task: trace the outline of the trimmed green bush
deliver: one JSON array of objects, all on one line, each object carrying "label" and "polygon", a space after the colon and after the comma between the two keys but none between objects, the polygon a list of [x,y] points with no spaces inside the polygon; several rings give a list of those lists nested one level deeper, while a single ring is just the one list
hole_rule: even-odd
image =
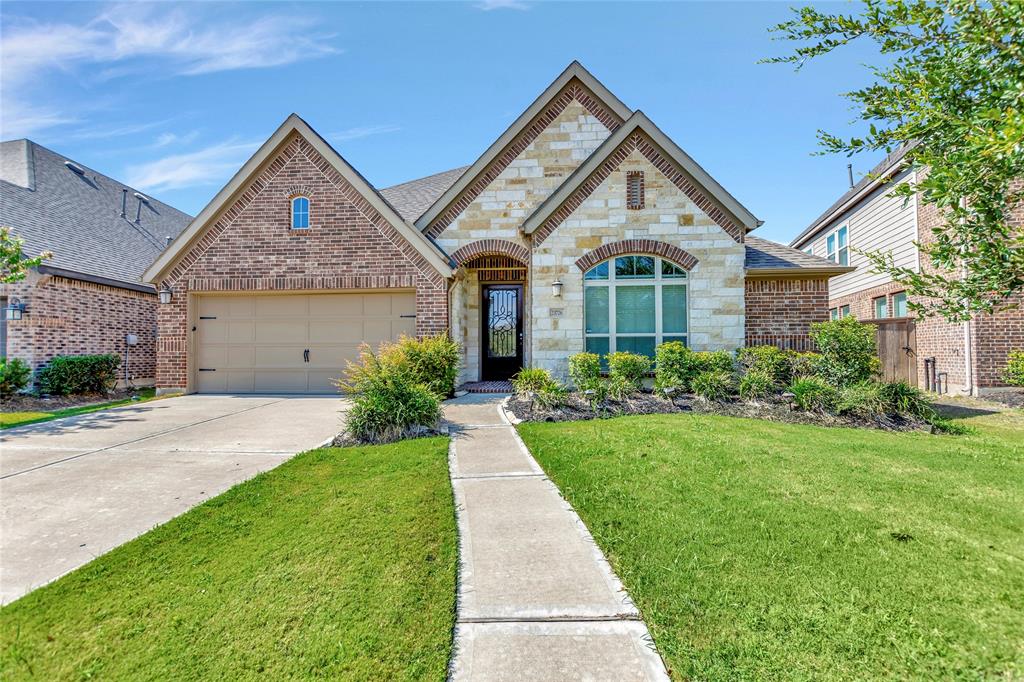
[{"label": "trimmed green bush", "polygon": [[569,377],[578,391],[590,390],[600,383],[601,368],[599,355],[585,352],[575,354],[569,357],[568,364]]},{"label": "trimmed green bush", "polygon": [[768,397],[773,391],[776,385],[776,379],[766,371],[762,369],[754,369],[746,372],[741,378],[739,382],[739,396],[745,400],[756,400]]},{"label": "trimmed green bush", "polygon": [[548,370],[539,368],[524,368],[512,378],[513,391],[519,396],[523,396],[530,393],[538,393],[555,388],[560,387],[557,381],[553,379]]},{"label": "trimmed green bush", "polygon": [[790,378],[791,381],[815,375],[817,371],[818,364],[820,360],[820,354],[813,352],[806,352],[786,351],[787,355]]},{"label": "trimmed green bush", "polygon": [[100,355],[56,356],[45,366],[38,371],[37,378],[40,392],[52,395],[70,395],[100,393],[106,393],[113,389],[117,380],[117,372],[121,359],[117,354]]},{"label": "trimmed green bush", "polygon": [[731,374],[734,370],[734,356],[728,351],[720,350],[718,351],[701,351],[694,354],[700,372],[725,372]]},{"label": "trimmed green bush", "polygon": [[418,382],[427,387],[440,401],[451,396],[455,390],[460,360],[460,346],[445,333],[420,339],[403,337],[393,347],[406,355]]},{"label": "trimmed green bush", "polygon": [[618,379],[629,384],[633,387],[634,392],[642,390],[644,377],[651,370],[652,360],[646,356],[628,352],[616,352],[608,355],[609,377],[613,380]]},{"label": "trimmed green bush", "polygon": [[737,355],[737,361],[746,373],[758,373],[769,377],[773,385],[784,386],[791,382],[790,359],[790,354],[775,346],[765,345],[763,346],[745,347],[738,350]]},{"label": "trimmed green bush", "polygon": [[835,387],[841,387],[875,378],[880,369],[880,361],[877,356],[876,329],[874,325],[861,323],[852,317],[846,317],[841,319],[811,324],[810,335],[820,351],[820,355],[816,365],[816,374]]},{"label": "trimmed green bush", "polygon": [[929,397],[922,391],[902,381],[897,381],[879,384],[879,393],[889,411],[900,415],[917,417],[929,421],[935,418],[936,414]]},{"label": "trimmed green bush", "polygon": [[710,401],[720,401],[729,397],[732,389],[732,373],[720,370],[709,370],[698,374],[691,380],[691,387],[694,394],[703,399]]},{"label": "trimmed green bush", "polygon": [[868,418],[884,414],[890,412],[890,405],[882,391],[882,384],[874,381],[865,381],[849,385],[839,390],[835,407],[835,411],[839,414],[846,414]]},{"label": "trimmed green bush", "polygon": [[1014,386],[1024,386],[1024,350],[1015,350],[1009,352],[1007,365],[1003,374],[1004,381],[1008,384]]},{"label": "trimmed green bush", "polygon": [[826,380],[817,376],[810,376],[795,381],[790,385],[789,390],[794,396],[794,401],[799,408],[806,411],[829,412],[834,409],[838,399],[838,390]]},{"label": "trimmed green bush", "polygon": [[608,379],[603,388],[604,397],[614,401],[621,402],[638,393],[638,390],[633,383],[621,376],[617,376]]},{"label": "trimmed green bush", "polygon": [[31,370],[27,363],[18,358],[2,358],[0,361],[0,397],[8,398],[25,389],[28,385],[31,375]]},{"label": "trimmed green bush", "polygon": [[698,372],[700,368],[695,353],[680,341],[671,341],[659,345],[656,349],[655,380],[654,386],[657,390],[672,389],[687,391],[693,378]]},{"label": "trimmed green bush", "polygon": [[568,389],[560,384],[553,381],[551,385],[546,386],[532,394],[535,405],[543,409],[549,409],[560,406],[565,403],[568,395]]},{"label": "trimmed green bush", "polygon": [[338,383],[341,389],[354,396],[352,407],[347,415],[346,431],[355,439],[368,443],[383,443],[395,441],[412,434],[417,427],[434,427],[442,416],[437,396],[421,382],[411,361],[397,344],[383,344],[379,355],[364,345],[357,363],[349,363],[345,380]]}]

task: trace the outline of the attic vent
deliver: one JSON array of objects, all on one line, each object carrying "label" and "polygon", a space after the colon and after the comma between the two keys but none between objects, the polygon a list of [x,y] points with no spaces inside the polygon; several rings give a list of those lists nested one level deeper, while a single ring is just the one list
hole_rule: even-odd
[{"label": "attic vent", "polygon": [[77,174],[84,177],[85,172],[83,168],[75,163],[69,160],[65,160],[64,164],[68,169]]},{"label": "attic vent", "polygon": [[149,203],[149,199],[145,196],[135,191],[134,196],[141,202],[147,204]]},{"label": "attic vent", "polygon": [[626,196],[627,208],[633,210],[644,209],[644,175],[642,171],[628,171],[626,174]]}]

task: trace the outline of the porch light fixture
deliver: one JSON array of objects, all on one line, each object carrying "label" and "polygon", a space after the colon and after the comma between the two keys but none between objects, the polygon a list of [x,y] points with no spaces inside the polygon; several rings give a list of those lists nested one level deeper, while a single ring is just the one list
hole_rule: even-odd
[{"label": "porch light fixture", "polygon": [[26,304],[16,297],[10,300],[9,304],[5,309],[5,319],[14,321],[21,320],[26,309]]},{"label": "porch light fixture", "polygon": [[555,280],[552,284],[552,295],[555,297],[561,297],[562,290],[563,284],[560,280]]},{"label": "porch light fixture", "polygon": [[171,302],[173,294],[172,290],[169,286],[165,285],[159,290],[159,303],[165,305]]}]

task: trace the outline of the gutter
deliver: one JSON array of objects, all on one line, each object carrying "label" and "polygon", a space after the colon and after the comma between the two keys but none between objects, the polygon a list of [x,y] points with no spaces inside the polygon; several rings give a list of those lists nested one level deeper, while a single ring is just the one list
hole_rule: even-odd
[{"label": "gutter", "polygon": [[829,278],[852,272],[856,269],[855,267],[843,266],[831,268],[774,267],[752,268],[745,268],[745,273],[747,277],[758,277],[765,278],[787,276],[825,276]]},{"label": "gutter", "polygon": [[137,283],[128,282],[56,267],[44,265],[40,265],[36,269],[41,274],[63,277],[69,279],[97,284],[117,288],[152,294],[156,294],[156,290],[154,286]]}]

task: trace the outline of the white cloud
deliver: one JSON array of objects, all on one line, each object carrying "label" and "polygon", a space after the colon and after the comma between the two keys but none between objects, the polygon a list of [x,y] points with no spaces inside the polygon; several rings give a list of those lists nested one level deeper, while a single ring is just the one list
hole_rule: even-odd
[{"label": "white cloud", "polygon": [[402,128],[396,125],[377,125],[371,126],[355,127],[329,134],[328,137],[336,141],[345,141],[363,138],[375,135],[391,133],[400,131]]},{"label": "white cloud", "polygon": [[217,185],[223,184],[230,175],[234,173],[255,150],[259,146],[259,142],[242,142],[232,139],[194,152],[170,155],[153,161],[127,167],[126,182],[129,186],[154,192],[200,186]]},{"label": "white cloud", "polygon": [[191,131],[181,135],[170,132],[165,132],[158,135],[152,146],[155,148],[160,148],[175,144],[179,145],[188,144],[194,141],[198,136],[198,131]]},{"label": "white cloud", "polygon": [[519,0],[482,0],[475,5],[479,10],[488,11],[503,9],[510,9],[522,11],[529,10],[531,6]]}]

